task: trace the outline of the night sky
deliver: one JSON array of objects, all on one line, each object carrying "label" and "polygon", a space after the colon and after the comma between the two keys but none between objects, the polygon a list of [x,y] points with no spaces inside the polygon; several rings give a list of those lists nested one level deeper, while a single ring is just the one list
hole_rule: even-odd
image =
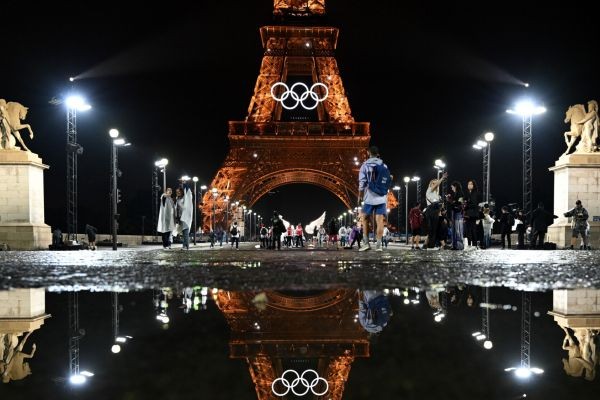
[{"label": "night sky", "polygon": [[[45,173],[46,223],[65,229],[66,110],[47,101],[70,93],[69,76],[77,76],[76,89],[94,106],[90,112],[78,115],[78,135],[85,152],[79,159],[79,224],[91,223],[106,232],[109,218],[110,129],[116,127],[133,145],[120,152],[122,233],[139,233],[142,214],[151,219],[151,180],[154,161],[162,157],[169,158],[168,179],[171,187],[182,174],[197,175],[202,183],[209,184],[227,153],[227,120],[244,120],[262,58],[258,27],[272,23],[272,0],[235,2],[213,1],[129,5],[106,2],[40,5],[19,1],[5,1],[2,6],[3,55],[0,67],[1,97],[30,107],[26,122],[31,124],[37,137],[27,143],[51,168]],[[383,157],[396,176],[418,174],[427,180],[434,176],[433,159],[444,157],[452,180],[481,179],[481,154],[470,148],[477,138],[490,129],[497,135],[492,148],[491,190],[499,205],[521,201],[521,119],[504,113],[521,96],[528,95],[542,102],[549,112],[534,119],[534,199],[552,206],[553,176],[547,170],[565,149],[562,134],[569,128],[563,121],[567,106],[599,98],[598,15],[580,8],[575,19],[563,5],[496,2],[476,5],[449,4],[406,4],[396,1],[370,2],[327,0],[328,17],[322,23],[340,28],[337,59],[355,121],[371,123],[372,143],[379,146]],[[323,189],[290,185],[259,201],[256,209],[266,216],[274,207],[291,220],[309,221],[325,210],[337,216],[344,205]],[[523,81],[532,84],[528,90],[522,86]]]}]

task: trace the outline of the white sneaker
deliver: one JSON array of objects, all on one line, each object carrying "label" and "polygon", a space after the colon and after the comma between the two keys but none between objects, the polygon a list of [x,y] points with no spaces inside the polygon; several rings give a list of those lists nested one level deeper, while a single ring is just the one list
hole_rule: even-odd
[{"label": "white sneaker", "polygon": [[375,251],[379,251],[379,252],[383,251],[382,244],[379,242],[377,242]]},{"label": "white sneaker", "polygon": [[368,243],[364,243],[359,247],[359,251],[367,251],[371,249],[370,245]]}]

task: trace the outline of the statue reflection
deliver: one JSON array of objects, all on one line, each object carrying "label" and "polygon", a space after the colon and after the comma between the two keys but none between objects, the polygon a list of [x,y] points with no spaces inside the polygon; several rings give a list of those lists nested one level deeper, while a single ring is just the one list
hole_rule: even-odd
[{"label": "statue reflection", "polygon": [[35,356],[36,344],[31,345],[31,351],[26,351],[26,344],[31,334],[41,326],[50,315],[45,313],[45,294],[43,289],[18,289],[9,291],[0,291],[0,374],[3,383],[8,383],[13,380],[22,380],[32,373],[28,360]]},{"label": "statue reflection", "polygon": [[369,335],[373,332],[380,332],[387,324],[392,311],[386,298],[381,293],[373,291],[363,292],[350,289],[336,289],[327,291],[302,293],[273,291],[255,292],[238,292],[219,290],[216,294],[216,302],[231,329],[231,338],[229,343],[230,357],[246,359],[256,390],[258,399],[275,399],[272,384],[290,368],[300,374],[311,369],[328,382],[306,395],[321,398],[314,392],[328,390],[324,398],[341,399],[354,358],[369,357]]},{"label": "statue reflection", "polygon": [[567,351],[568,358],[562,358],[564,371],[570,376],[577,377],[582,377],[590,381],[596,379],[596,368],[599,363],[600,355],[597,351],[600,328],[600,290],[579,289],[575,290],[553,290],[553,310],[549,313],[566,334],[561,348]]}]

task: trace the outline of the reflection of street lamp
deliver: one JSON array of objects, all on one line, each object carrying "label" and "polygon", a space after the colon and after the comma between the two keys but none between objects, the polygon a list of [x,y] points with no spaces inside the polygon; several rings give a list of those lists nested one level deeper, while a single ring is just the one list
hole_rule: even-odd
[{"label": "reflection of street lamp", "polygon": [[410,177],[406,176],[403,179],[405,183],[405,230],[406,242],[407,246],[409,244],[408,229],[408,186],[410,181]]},{"label": "reflection of street lamp", "polygon": [[547,109],[542,106],[536,106],[531,100],[525,100],[516,104],[515,108],[506,110],[507,113],[520,115],[522,117],[523,135],[523,172],[523,209],[526,216],[531,216],[532,208],[532,116],[544,113]]},{"label": "reflection of street lamp", "polygon": [[109,129],[109,135],[112,140],[111,164],[112,176],[112,189],[111,193],[112,199],[111,203],[112,207],[111,229],[112,233],[112,249],[117,251],[117,238],[118,220],[119,216],[118,211],[118,204],[120,201],[120,194],[117,183],[117,180],[120,175],[120,171],[118,169],[118,147],[123,147],[131,145],[122,138],[118,138],[120,132],[116,129]]}]

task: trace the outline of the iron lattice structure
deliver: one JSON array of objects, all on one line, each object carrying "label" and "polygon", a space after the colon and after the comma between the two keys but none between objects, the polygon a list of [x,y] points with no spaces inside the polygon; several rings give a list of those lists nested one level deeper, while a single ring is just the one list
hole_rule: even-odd
[{"label": "iron lattice structure", "polygon": [[157,236],[157,230],[156,232],[157,227],[159,211],[160,203],[159,205],[160,198],[162,191],[161,187],[159,184],[159,167],[154,167],[152,175],[152,218],[154,229],[154,235]]},{"label": "iron lattice structure", "polygon": [[329,390],[324,396],[313,396],[309,394],[306,398],[338,400],[342,398],[344,388],[348,378],[352,363],[356,357],[369,357],[369,342],[367,333],[355,319],[358,309],[358,298],[355,290],[345,289],[337,289],[306,297],[294,297],[273,291],[263,292],[260,296],[266,296],[264,307],[258,307],[256,301],[258,292],[233,292],[220,290],[217,294],[216,302],[231,329],[230,350],[230,358],[246,358],[259,400],[277,398],[272,392],[271,386],[275,379],[281,376],[285,370],[291,368],[300,373],[306,369],[313,369],[329,383]]},{"label": "iron lattice structure", "polygon": [[[209,190],[204,196],[202,211],[204,226],[211,226],[214,204],[215,224],[221,223],[225,220],[226,200],[228,195],[230,205],[237,201],[249,208],[266,193],[280,186],[296,183],[304,183],[319,186],[333,193],[350,209],[354,208],[358,194],[357,179],[359,167],[355,165],[355,157],[360,160],[366,159],[370,138],[370,123],[354,121],[334,54],[337,44],[339,29],[331,27],[305,26],[265,26],[259,29],[264,53],[254,92],[249,104],[247,116],[244,121],[230,121],[228,134],[230,149],[226,158],[211,184],[211,188],[217,188],[218,196],[215,200]],[[328,97],[311,112],[304,110],[293,112],[286,109],[271,96],[271,87],[279,81],[289,85],[300,81],[310,86],[318,81],[328,86]],[[398,203],[391,192],[388,197],[388,208],[394,208]],[[308,1],[312,6],[324,5],[323,1]],[[326,96],[323,88],[315,88],[320,97]],[[295,3],[288,1],[275,1],[276,11],[278,3]]]},{"label": "iron lattice structure", "polygon": [[71,292],[68,297],[69,343],[69,370],[70,376],[79,375],[80,363],[80,348],[79,341],[81,337],[79,322],[79,309],[78,292]]},{"label": "iron lattice structure", "polygon": [[529,115],[523,115],[523,206],[524,214],[530,218],[531,216],[533,203],[532,202],[532,188],[533,184],[532,169],[532,117],[530,113]]},{"label": "iron lattice structure", "polygon": [[522,305],[521,328],[521,344],[520,348],[521,356],[521,367],[529,369],[530,367],[530,348],[531,326],[531,293],[527,292],[522,292]]},{"label": "iron lattice structure", "polygon": [[484,334],[487,340],[491,340],[490,335],[490,318],[489,297],[489,293],[490,289],[487,287],[482,288],[482,302],[486,304],[486,306],[482,308],[482,334]]},{"label": "iron lattice structure", "polygon": [[75,107],[67,107],[67,194],[67,240],[77,242],[78,214],[78,209],[77,157],[81,150],[77,140],[76,120],[77,112]]}]

